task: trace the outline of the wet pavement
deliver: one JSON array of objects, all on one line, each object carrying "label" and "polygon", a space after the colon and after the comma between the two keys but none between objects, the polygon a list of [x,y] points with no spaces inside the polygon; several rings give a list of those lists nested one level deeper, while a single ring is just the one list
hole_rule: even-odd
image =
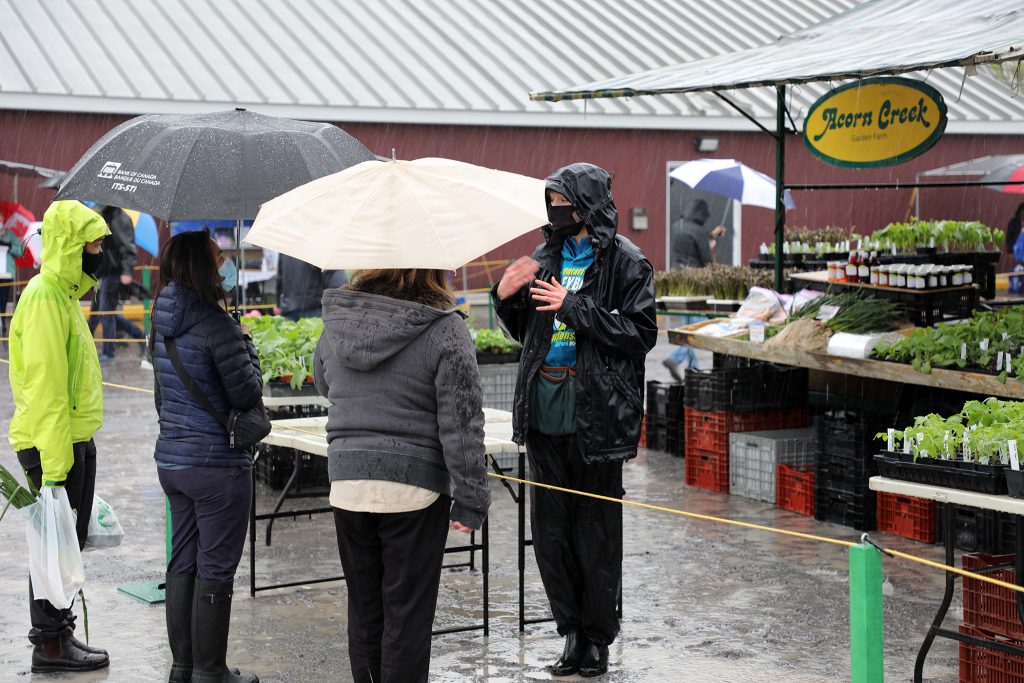
[{"label": "wet pavement", "polygon": [[[845,548],[627,507],[624,513],[624,616],[620,638],[611,646],[608,682],[689,681],[849,681],[847,554]],[[164,505],[151,454],[157,427],[151,396],[108,387],[105,425],[96,438],[99,455],[97,492],[115,507],[128,536],[120,547],[85,554],[90,629],[93,643],[111,650],[111,669],[66,680],[126,682],[165,680],[170,663],[162,606],[139,603],[117,592],[117,586],[161,579],[164,556]],[[345,645],[346,589],[340,582],[264,592],[249,598],[250,565],[247,551],[237,573],[229,661],[269,682],[351,681]],[[518,632],[517,512],[511,497],[493,481],[490,566],[490,636],[475,632],[438,636],[433,641],[431,680],[505,682],[555,680],[544,669],[560,655],[561,643],[550,623],[527,626],[525,633]],[[661,452],[644,451],[623,469],[627,499],[849,540],[860,537],[855,530],[815,521],[759,502],[687,488],[683,483],[683,461]],[[916,652],[940,599],[943,579],[939,572],[902,561],[886,560],[884,595],[886,677],[890,681],[911,681]],[[329,515],[276,521],[272,547],[262,545],[264,523],[260,523],[256,573],[259,584],[339,575],[340,567]],[[0,523],[0,682],[52,679],[29,674],[24,523],[16,513]],[[478,570],[452,569],[443,573],[435,627],[444,628],[475,623],[481,619],[481,574]],[[926,680],[945,683],[957,681],[957,647],[949,641],[937,642],[925,670]],[[153,375],[139,368],[136,354],[125,349],[115,364],[104,369],[108,381],[149,388]],[[549,614],[531,551],[527,551],[527,618],[541,618]],[[934,560],[942,560],[940,548],[878,533],[882,543]],[[671,348],[663,337],[648,360],[649,378],[669,379],[661,361]],[[9,385],[0,380],[0,432],[5,434],[12,410]],[[268,512],[277,494],[261,484],[257,489],[257,508]],[[960,618],[959,589],[946,623],[954,629]],[[286,502],[286,508],[327,505],[325,498]],[[16,460],[6,444],[0,447],[0,462],[14,470]],[[448,544],[462,544],[466,538],[453,532]]]}]

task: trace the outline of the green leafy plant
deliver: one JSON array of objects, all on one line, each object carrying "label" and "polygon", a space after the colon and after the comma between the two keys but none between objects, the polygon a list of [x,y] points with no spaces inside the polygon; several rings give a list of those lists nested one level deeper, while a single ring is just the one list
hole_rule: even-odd
[{"label": "green leafy plant", "polygon": [[[1009,463],[1009,442],[1018,438],[1024,431],[1024,402],[1003,401],[993,397],[982,401],[967,401],[959,413],[948,417],[932,414],[916,417],[914,423],[902,430],[894,430],[894,438],[904,444],[908,444],[915,461],[920,458],[935,458],[943,460],[961,459],[982,464]],[[878,433],[875,437],[887,442],[888,433]],[[898,450],[896,443],[892,446]]]},{"label": "green leafy plant", "polygon": [[10,507],[20,509],[35,502],[38,497],[38,493],[29,481],[27,486],[22,486],[14,476],[4,466],[0,464],[0,500],[3,504],[0,514],[1,521]]},{"label": "green leafy plant", "polygon": [[247,318],[246,323],[250,328],[252,338],[258,354],[263,375],[264,384],[275,378],[290,377],[290,385],[297,390],[312,373],[314,353],[323,329],[323,321],[318,318],[308,318],[294,322],[281,317],[271,316]]},{"label": "green leafy plant", "polygon": [[922,247],[932,247],[947,252],[970,252],[987,250],[990,245],[995,249],[1001,248],[1006,235],[1000,230],[994,230],[978,221],[964,221],[942,220],[926,221],[914,220],[908,223],[894,222],[870,235],[870,241],[886,249],[894,247],[898,252],[911,253]]},{"label": "green leafy plant", "polygon": [[470,328],[471,335],[473,338],[475,346],[478,352],[499,354],[506,353],[511,353],[519,348],[519,344],[510,340],[499,330],[490,329],[486,328],[482,329],[476,329]]},{"label": "green leafy plant", "polygon": [[942,323],[935,327],[915,330],[910,336],[877,345],[873,353],[876,358],[903,363],[910,363],[917,372],[930,373],[933,368],[973,368],[996,373],[1000,382],[1005,383],[1008,374],[1020,375],[1024,368],[1024,322],[1024,307],[1018,306],[994,312],[975,312],[969,320],[951,324]]},{"label": "green leafy plant", "polygon": [[834,332],[847,332],[853,334],[864,334],[870,332],[884,332],[893,330],[903,323],[900,308],[890,301],[857,292],[851,291],[837,294],[827,293],[808,302],[792,313],[789,318],[790,322],[802,319],[816,317],[824,306],[836,306],[840,310],[824,324]]}]

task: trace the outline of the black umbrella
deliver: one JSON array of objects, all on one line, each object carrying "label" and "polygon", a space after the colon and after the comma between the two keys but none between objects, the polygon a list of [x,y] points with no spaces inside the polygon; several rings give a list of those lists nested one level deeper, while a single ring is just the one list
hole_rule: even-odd
[{"label": "black umbrella", "polygon": [[231,111],[194,115],[147,115],[134,118],[109,131],[90,148],[64,178],[56,199],[77,199],[137,210],[170,221],[193,219],[228,219],[237,221],[255,218],[261,204],[302,184],[376,157],[364,146],[337,126],[261,115],[241,109]]}]

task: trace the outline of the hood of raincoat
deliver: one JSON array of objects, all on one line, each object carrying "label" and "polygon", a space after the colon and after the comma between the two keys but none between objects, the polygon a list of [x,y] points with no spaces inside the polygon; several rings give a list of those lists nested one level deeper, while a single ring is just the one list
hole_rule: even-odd
[{"label": "hood of raincoat", "polygon": [[[611,193],[612,178],[604,169],[590,163],[575,163],[559,169],[546,179],[545,201],[549,203],[548,192],[554,191],[564,195],[580,216],[597,248],[603,249],[612,243],[617,232],[617,209]],[[557,241],[549,224],[542,229],[545,242],[550,244],[553,239]]]},{"label": "hood of raincoat", "polygon": [[343,288],[325,291],[322,299],[324,328],[323,335],[329,341],[336,362],[355,370],[370,371],[400,352],[429,329],[431,325],[446,315],[458,314],[466,317],[461,311],[438,308],[439,302],[424,303],[400,299],[386,295]]},{"label": "hood of raincoat", "polygon": [[681,221],[695,223],[699,225],[704,225],[710,214],[709,208],[707,202],[702,199],[691,199],[684,203],[681,214]]},{"label": "hood of raincoat", "polygon": [[41,273],[57,279],[69,295],[83,296],[97,281],[82,272],[82,254],[85,244],[110,234],[107,224],[99,214],[76,200],[54,201],[45,212],[41,230],[42,252]]}]

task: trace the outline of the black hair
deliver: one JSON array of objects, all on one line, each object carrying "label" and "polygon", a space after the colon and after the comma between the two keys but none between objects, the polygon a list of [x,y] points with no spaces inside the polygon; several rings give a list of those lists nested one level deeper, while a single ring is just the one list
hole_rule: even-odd
[{"label": "black hair", "polygon": [[219,308],[226,304],[226,294],[221,284],[219,269],[212,251],[212,239],[208,230],[180,233],[165,243],[160,250],[160,291],[172,281],[179,287],[191,290],[197,295],[200,301]]}]

